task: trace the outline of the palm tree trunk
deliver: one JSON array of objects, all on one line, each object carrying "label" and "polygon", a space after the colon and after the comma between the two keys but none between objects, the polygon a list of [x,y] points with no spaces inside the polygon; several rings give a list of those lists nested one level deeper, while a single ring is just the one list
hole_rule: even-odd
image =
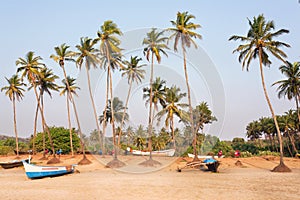
[{"label": "palm tree trunk", "polygon": [[171,125],[172,133],[172,137],[174,149],[176,149],[176,144],[174,130],[174,119],[172,115],[171,117],[171,123],[170,121]]},{"label": "palm tree trunk", "polygon": [[101,138],[100,126],[99,126],[97,114],[95,105],[94,100],[91,89],[90,80],[90,76],[88,67],[88,63],[86,61],[86,70],[88,82],[88,85],[89,93],[92,105],[95,119],[97,130],[99,138]]},{"label": "palm tree trunk", "polygon": [[[34,123],[34,128],[33,143],[33,154],[34,156],[36,152],[35,143],[37,129],[37,125],[38,113],[38,104],[37,104],[35,116]],[[40,100],[40,97],[39,98]]]},{"label": "palm tree trunk", "polygon": [[153,79],[153,75],[154,59],[154,55],[152,51],[151,66],[150,83],[150,101],[149,112],[148,129],[148,138],[149,136],[148,143],[148,148],[150,152],[150,157],[148,158],[152,159],[152,108],[153,98],[152,100],[153,93],[152,95],[153,90],[152,85]]},{"label": "palm tree trunk", "polygon": [[[297,150],[293,136],[291,135],[289,131],[287,132],[288,134],[288,136],[292,145],[293,149],[294,150],[296,154],[295,155],[299,154],[298,153],[298,150]],[[292,156],[293,158],[293,155]]]},{"label": "palm tree trunk", "polygon": [[[125,116],[129,100],[129,99],[131,92],[133,79],[130,79],[128,93],[127,92],[126,102],[124,108],[123,114],[122,115],[121,126],[122,128],[125,118]],[[118,146],[120,146],[120,144],[122,132],[121,130],[118,141]]]},{"label": "palm tree trunk", "polygon": [[[43,142],[43,157],[45,158],[46,157],[45,152],[46,147],[45,146],[45,129],[44,124],[42,128],[43,130],[42,136]],[[38,96],[42,99],[40,99],[42,108],[44,110],[43,96],[42,92],[40,92],[40,96]],[[54,151],[53,153],[55,153]]]},{"label": "palm tree trunk", "polygon": [[70,114],[70,110],[69,99],[70,98],[69,95],[69,90],[67,93],[66,100],[67,110],[68,118],[68,122],[70,137],[70,144],[71,154],[73,158],[74,156],[73,144],[72,137],[72,130],[71,121],[70,117],[71,118]]},{"label": "palm tree trunk", "polygon": [[195,158],[194,156],[194,161],[199,160],[197,154],[196,145],[196,141],[197,139],[196,134],[194,128],[193,111],[191,100],[191,95],[189,83],[187,68],[186,63],[186,51],[185,51],[183,38],[180,39],[182,40],[181,42],[183,54],[184,62],[184,69],[186,82],[188,97],[189,108],[190,118],[190,124],[193,136],[193,146],[194,152]]},{"label": "palm tree trunk", "polygon": [[108,67],[107,72],[106,87],[106,91],[105,104],[103,116],[103,123],[102,121],[103,125],[102,138],[102,144],[103,154],[104,156],[106,151],[105,148],[105,143],[106,127],[107,127],[106,120],[107,108],[108,104],[108,100],[109,84],[109,75],[110,67]]},{"label": "palm tree trunk", "polygon": [[[52,148],[53,156],[56,157],[53,143],[51,135],[48,127],[46,123],[44,115],[44,111],[41,105],[40,104],[40,103],[37,92],[35,83],[32,81],[31,85],[32,83],[34,90],[34,91],[38,105],[41,115],[42,119],[42,126],[45,127],[46,132],[47,132],[51,147]],[[35,79],[30,79],[33,80],[34,80]]]},{"label": "palm tree trunk", "polygon": [[112,127],[113,137],[114,153],[114,158],[117,159],[117,154],[118,154],[116,146],[116,135],[115,130],[114,115],[113,97],[112,81],[112,76],[111,71],[109,71],[109,75],[110,79],[109,83],[110,91],[111,107],[111,114],[112,112],[111,121]]},{"label": "palm tree trunk", "polygon": [[[85,152],[85,147],[83,139],[83,136],[81,130],[80,123],[77,111],[76,106],[72,93],[70,92],[69,96],[72,104],[73,105],[73,109],[75,114],[76,122],[77,122],[78,130],[80,137],[80,141],[82,149],[83,155],[83,159],[87,158],[86,157]],[[63,64],[60,63],[61,68],[63,69],[64,77],[66,81],[66,86],[67,84],[68,91],[71,91],[70,86],[68,82],[66,72]]]},{"label": "palm tree trunk", "polygon": [[263,87],[264,94],[270,110],[275,123],[275,125],[279,141],[280,147],[280,165],[284,165],[283,156],[283,143],[280,130],[279,127],[276,117],[267,92],[265,83],[264,78],[264,76],[262,64],[262,49],[260,46],[259,51],[259,55],[260,71],[261,79]]},{"label": "palm tree trunk", "polygon": [[15,99],[15,95],[13,95],[13,101],[12,99],[13,105],[14,121],[14,129],[15,135],[16,145],[17,157],[19,157],[19,153],[18,138],[17,126],[16,113]]},{"label": "palm tree trunk", "polygon": [[295,98],[296,104],[296,110],[297,108],[296,112],[297,110],[298,121],[300,124],[300,113],[299,104],[299,100],[297,99],[300,99],[300,96],[296,96]]},{"label": "palm tree trunk", "polygon": [[83,140],[83,135],[82,133],[80,124],[78,114],[76,107],[76,105],[73,97],[72,102],[73,108],[75,115],[75,116],[77,123],[78,127],[78,131],[80,136],[81,147],[82,147],[83,158],[86,158],[85,149],[85,144]]}]

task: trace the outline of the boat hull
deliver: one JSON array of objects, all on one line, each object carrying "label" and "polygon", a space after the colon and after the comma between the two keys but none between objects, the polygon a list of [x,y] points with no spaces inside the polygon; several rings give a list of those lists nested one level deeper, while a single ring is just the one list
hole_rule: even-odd
[{"label": "boat hull", "polygon": [[[170,157],[174,156],[175,152],[175,149],[171,149],[167,150],[153,151],[152,152],[152,156],[165,156]],[[139,155],[146,156],[150,155],[150,152],[148,151],[133,150],[132,153],[134,155]]]},{"label": "boat hull", "polygon": [[59,176],[67,174],[73,173],[75,168],[74,165],[66,166],[39,166],[30,164],[24,161],[23,163],[27,177],[31,179],[35,179],[47,177],[52,177]]},{"label": "boat hull", "polygon": [[[1,162],[0,165],[2,168],[7,169],[18,167],[23,166],[22,160],[18,160],[18,161],[5,162]],[[30,160],[28,159],[26,160],[24,160],[28,162]]]}]

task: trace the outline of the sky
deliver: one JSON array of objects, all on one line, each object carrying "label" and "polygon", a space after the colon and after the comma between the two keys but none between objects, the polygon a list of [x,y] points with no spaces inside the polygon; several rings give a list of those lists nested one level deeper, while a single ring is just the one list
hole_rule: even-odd
[{"label": "sky", "polygon": [[[197,32],[202,35],[202,40],[196,40],[199,49],[192,48],[188,50],[188,70],[192,93],[192,101],[193,107],[203,101],[208,103],[218,121],[205,128],[205,132],[225,140],[230,140],[235,137],[245,137],[247,124],[263,116],[270,116],[261,85],[257,60],[253,61],[248,72],[243,70],[237,59],[238,55],[231,53],[240,43],[227,40],[233,35],[246,35],[249,28],[247,18],[252,19],[262,13],[266,19],[274,21],[276,30],[283,28],[287,29],[291,32],[276,39],[290,44],[291,48],[282,49],[287,53],[289,62],[300,61],[300,28],[299,24],[300,14],[300,3],[296,0],[268,0],[236,1],[232,0],[216,1],[192,0],[188,1],[164,0],[141,1],[137,0],[119,1],[115,0],[107,1],[87,0],[83,1],[71,0],[54,0],[48,1],[28,0],[22,1],[12,0],[1,2],[0,13],[1,40],[0,57],[0,87],[7,85],[5,77],[10,78],[16,71],[15,61],[20,57],[24,58],[27,52],[34,51],[53,72],[62,78],[63,74],[57,63],[48,57],[54,53],[54,47],[64,43],[71,46],[71,50],[76,50],[75,46],[79,43],[81,37],[90,37],[95,38],[97,32],[104,21],[111,20],[116,23],[123,33],[121,38],[124,57],[128,59],[132,55],[137,55],[143,58],[143,63],[147,64],[147,75],[141,85],[135,85],[128,105],[131,125],[147,124],[148,112],[142,97],[142,88],[148,86],[149,80],[149,64],[142,54],[142,41],[148,31],[154,27],[162,30],[171,26],[170,20],[175,20],[177,12],[187,11],[197,17],[192,21],[202,26]],[[66,64],[67,73],[77,79],[77,83],[81,89],[76,99],[83,131],[87,136],[96,127],[88,94],[85,69],[77,70],[74,64]],[[154,74],[166,80],[168,86],[176,85],[180,87],[182,92],[186,92],[181,51],[175,54],[170,43],[169,57],[163,57],[161,63],[155,65]],[[23,100],[17,103],[17,114],[18,132],[20,137],[29,137],[33,131],[33,125],[36,103],[33,91],[27,91]],[[294,107],[294,103],[284,99],[278,99],[275,87],[271,87],[272,83],[284,78],[278,69],[283,64],[271,56],[272,66],[264,69],[267,88],[276,114],[281,114]],[[65,103],[65,97],[53,92],[53,98],[45,97],[45,117],[49,126],[67,126],[67,115]],[[0,95],[0,134],[14,136],[12,104],[2,91]],[[105,72],[100,69],[91,69],[93,94],[95,99],[98,115],[103,111],[105,98]],[[114,72],[114,95],[125,101],[128,87],[127,81],[121,78],[120,72]],[[75,127],[75,121],[73,116],[72,121]],[[61,85],[61,78],[57,83]]]}]

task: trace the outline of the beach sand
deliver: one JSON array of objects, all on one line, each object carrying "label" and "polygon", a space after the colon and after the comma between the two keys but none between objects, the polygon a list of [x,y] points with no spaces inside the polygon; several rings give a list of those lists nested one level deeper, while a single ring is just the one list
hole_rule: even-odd
[{"label": "beach sand", "polygon": [[[182,168],[186,165],[186,161],[191,161],[191,158],[177,158],[155,157],[154,159],[162,163],[161,167],[143,167],[137,164],[149,158],[140,156],[119,156],[119,159],[125,162],[126,166],[117,170],[104,167],[106,163],[112,160],[112,156],[98,156],[88,155],[88,157],[93,163],[89,165],[82,165],[75,167],[79,172],[59,177],[31,180],[27,178],[23,167],[8,169],[4,169],[0,168],[0,199],[29,199],[33,200],[62,199],[70,199],[74,200],[81,199],[160,199],[164,200],[173,199],[231,199],[241,199],[245,200],[252,199],[266,199],[270,200],[281,199],[300,199],[300,159],[285,158],[285,164],[292,169],[292,173],[276,173],[269,171],[279,164],[279,157],[226,158],[219,159],[221,163],[218,173],[214,173],[201,169],[186,168],[180,172],[176,171],[178,167]],[[79,154],[74,159],[67,155],[62,155],[60,165],[75,164],[83,157]],[[40,161],[41,155],[35,155],[31,161],[41,166],[48,161]],[[7,161],[15,158],[12,156],[0,157],[0,161]],[[242,166],[236,166],[235,164],[238,160],[242,162]]]}]

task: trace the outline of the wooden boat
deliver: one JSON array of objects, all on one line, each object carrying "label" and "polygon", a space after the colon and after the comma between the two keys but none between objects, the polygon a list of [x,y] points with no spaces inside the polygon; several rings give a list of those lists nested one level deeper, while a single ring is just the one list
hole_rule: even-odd
[{"label": "wooden boat", "polygon": [[[19,151],[19,155],[27,155],[32,154],[32,151],[28,150],[29,151]],[[15,149],[14,151],[15,155],[17,155],[17,151]]]},{"label": "wooden boat", "polygon": [[31,164],[25,161],[24,160],[23,163],[27,177],[31,179],[34,179],[48,177],[52,177],[59,176],[67,174],[73,173],[75,169],[75,165],[63,166],[39,166]]},{"label": "wooden boat", "polygon": [[[169,149],[167,150],[162,150],[156,151],[152,151],[152,155],[155,156],[165,156],[170,157],[174,156],[175,152],[175,149]],[[146,156],[150,155],[150,152],[149,151],[133,150],[132,149],[132,154],[135,155],[139,155]]]},{"label": "wooden boat", "polygon": [[[201,159],[205,159],[214,158],[212,157],[214,156],[207,155],[197,155],[198,158]],[[188,153],[188,157],[192,158],[196,157],[194,156],[196,155]],[[219,158],[223,158],[225,156],[223,155]],[[214,157],[218,157],[219,156],[215,156]]]},{"label": "wooden boat", "polygon": [[202,161],[195,161],[187,163],[183,168],[179,168],[178,166],[177,171],[180,172],[181,172],[182,169],[189,168],[198,168],[202,166],[206,166],[208,169],[208,171],[218,172],[218,168],[220,164],[220,162],[219,161],[212,158],[208,158]]},{"label": "wooden boat", "polygon": [[9,169],[11,168],[23,166],[23,165],[22,161],[26,161],[29,162],[29,159],[25,159],[27,160],[14,160],[6,162],[0,162],[0,166],[5,169]]}]

